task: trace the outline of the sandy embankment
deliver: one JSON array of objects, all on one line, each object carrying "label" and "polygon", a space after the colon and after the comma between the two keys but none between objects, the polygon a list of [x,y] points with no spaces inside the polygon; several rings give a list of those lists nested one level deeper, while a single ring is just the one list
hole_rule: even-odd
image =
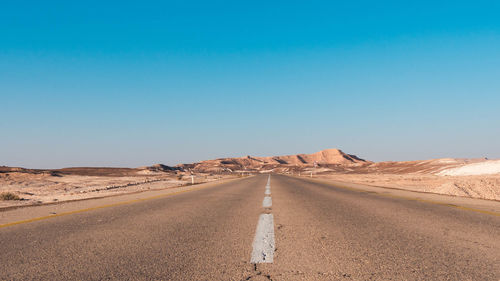
[{"label": "sandy embankment", "polygon": [[[0,208],[4,207],[36,204],[101,197],[148,190],[171,188],[187,185],[191,183],[191,176],[185,176],[180,179],[177,175],[167,174],[140,175],[130,176],[100,176],[66,175],[36,174],[17,172],[10,172],[8,173],[0,173],[0,193],[6,192],[10,192],[19,196],[22,200],[0,200]],[[203,175],[201,174],[194,177],[195,183],[200,183],[213,181],[223,178],[217,175]]]},{"label": "sandy embankment", "polygon": [[418,161],[394,162],[380,162],[353,169],[346,169],[343,171],[334,171],[330,169],[308,169],[308,173],[315,171],[318,173],[316,177],[340,181],[383,187],[395,188],[421,192],[428,192],[449,195],[467,197],[500,201],[500,160],[474,159],[458,159],[447,158]]},{"label": "sandy embankment", "polygon": [[476,198],[500,201],[500,175],[485,175],[463,176],[441,176],[435,175],[403,174],[331,174],[327,175],[319,175],[316,177],[340,181],[364,184],[375,186],[394,188],[423,192],[429,192],[450,195]]}]

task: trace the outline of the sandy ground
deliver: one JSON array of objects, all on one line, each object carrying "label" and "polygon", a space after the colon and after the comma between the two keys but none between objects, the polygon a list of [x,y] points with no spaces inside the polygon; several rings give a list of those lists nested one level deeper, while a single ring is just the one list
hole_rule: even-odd
[{"label": "sandy ground", "polygon": [[[23,200],[0,200],[0,208],[13,206],[38,204],[62,201],[83,199],[108,196],[119,194],[158,189],[173,188],[191,184],[191,176],[185,176],[180,179],[175,175],[163,173],[133,176],[99,176],[67,175],[35,174],[16,172],[0,173],[0,193],[9,192],[18,195]],[[231,176],[207,175],[199,174],[194,176],[194,183],[201,183],[215,181],[224,178],[237,177]]]},{"label": "sandy ground", "polygon": [[329,174],[327,175],[315,175],[314,177],[369,185],[409,190],[413,191],[426,192],[483,199],[494,200],[500,201],[500,175],[460,176],[443,176],[433,175],[411,174]]},{"label": "sandy ground", "polygon": [[[209,182],[224,178],[232,178],[251,173],[272,173],[308,176],[312,173],[317,177],[339,181],[416,191],[500,201],[500,160],[490,160],[485,158],[471,159],[457,159],[451,158],[396,162],[368,162],[334,149],[313,154],[268,158],[257,158],[249,157],[216,159],[192,164],[185,164],[172,167],[159,164],[147,167],[129,168],[97,167],[79,167],[54,170],[39,170],[0,166],[0,194],[8,192],[18,196],[24,200],[0,200],[0,208],[19,205],[29,205],[107,196],[118,194],[183,186],[191,183],[190,173],[195,173],[195,183]],[[273,158],[278,163],[262,165],[262,163]],[[353,158],[354,163],[346,164],[341,159]],[[317,165],[323,161],[330,163]]]}]

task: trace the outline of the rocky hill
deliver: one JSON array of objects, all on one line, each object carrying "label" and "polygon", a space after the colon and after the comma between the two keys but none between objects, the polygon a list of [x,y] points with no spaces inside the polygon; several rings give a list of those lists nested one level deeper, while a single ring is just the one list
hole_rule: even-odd
[{"label": "rocky hill", "polygon": [[318,167],[357,167],[370,164],[371,162],[360,158],[354,155],[347,154],[338,149],[327,149],[311,154],[301,154],[280,156],[260,157],[250,156],[234,158],[222,158],[211,160],[202,161],[197,163],[177,165],[177,167],[187,170],[191,170],[195,172],[209,172],[216,173],[225,172],[246,171],[250,172],[257,171],[278,171],[300,169],[317,166]]}]

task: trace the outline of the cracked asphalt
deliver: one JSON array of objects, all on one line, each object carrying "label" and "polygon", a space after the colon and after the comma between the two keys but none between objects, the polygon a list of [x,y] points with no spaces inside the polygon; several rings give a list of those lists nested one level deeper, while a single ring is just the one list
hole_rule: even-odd
[{"label": "cracked asphalt", "polygon": [[259,215],[269,211],[261,207],[268,175],[260,175],[170,196],[104,208],[0,228],[0,280],[496,280],[500,280],[500,217],[446,206],[377,195],[373,193],[359,192],[323,183],[277,175],[271,176],[272,196],[272,212],[274,216],[276,246],[273,264],[250,264],[252,244]]}]

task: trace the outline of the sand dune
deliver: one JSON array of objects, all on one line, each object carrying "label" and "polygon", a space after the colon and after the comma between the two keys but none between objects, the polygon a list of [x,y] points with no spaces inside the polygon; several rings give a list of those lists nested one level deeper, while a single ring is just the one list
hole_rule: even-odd
[{"label": "sand dune", "polygon": [[490,161],[486,161],[478,163],[474,163],[454,168],[445,169],[436,174],[438,175],[449,176],[462,176],[477,175],[500,174],[500,160],[492,160]]}]

